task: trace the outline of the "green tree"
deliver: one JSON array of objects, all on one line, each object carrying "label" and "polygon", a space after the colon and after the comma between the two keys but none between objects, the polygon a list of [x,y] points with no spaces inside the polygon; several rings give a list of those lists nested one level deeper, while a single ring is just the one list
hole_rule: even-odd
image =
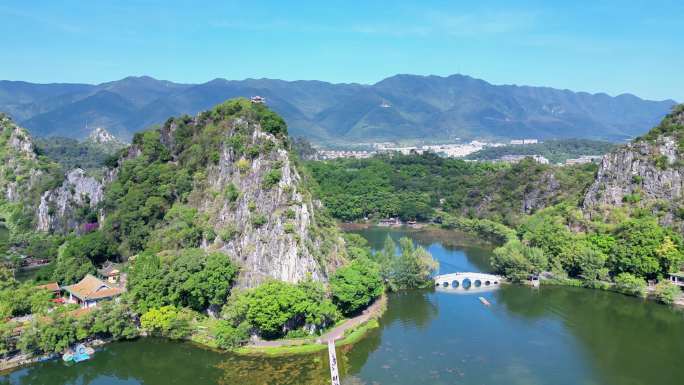
[{"label": "green tree", "polygon": [[143,314],[140,318],[141,328],[147,332],[173,339],[180,339],[188,337],[191,333],[191,323],[194,318],[191,313],[186,310],[177,308],[173,306],[164,306],[157,309],[152,309]]},{"label": "green tree", "polygon": [[229,321],[223,320],[218,320],[213,331],[216,343],[220,348],[228,350],[233,349],[242,345],[248,340],[249,336],[248,329],[249,327],[247,323],[243,323],[235,327]]},{"label": "green tree", "polygon": [[620,292],[624,294],[640,297],[646,297],[647,293],[647,285],[645,281],[641,278],[630,273],[620,273],[614,278],[615,284],[615,289]]},{"label": "green tree", "polygon": [[179,203],[175,203],[165,215],[163,220],[151,235],[148,243],[147,250],[159,252],[165,250],[174,250],[184,248],[193,248],[199,246],[203,235],[203,229],[198,225],[197,210]]},{"label": "green tree", "polygon": [[670,282],[670,281],[665,280],[658,283],[655,288],[655,295],[657,299],[661,302],[665,304],[670,305],[674,304],[682,295],[682,291],[680,287]]},{"label": "green tree", "polygon": [[116,245],[101,231],[94,231],[79,237],[74,237],[68,240],[61,251],[64,255],[78,259],[88,258],[95,265],[103,264],[106,261],[117,257]]},{"label": "green tree", "polygon": [[636,219],[631,219],[621,224],[615,231],[615,243],[610,254],[609,264],[612,272],[616,274],[627,272],[642,278],[653,279],[664,275],[673,270],[678,268],[684,259],[681,249],[682,240],[680,236],[660,226],[654,218],[645,217]]},{"label": "green tree", "polygon": [[371,249],[369,245],[367,240],[362,236],[358,234],[350,233],[343,233],[343,237],[345,242],[347,253],[350,259],[369,258],[371,254]]},{"label": "green tree", "polygon": [[68,285],[73,284],[79,281],[88,274],[94,274],[96,269],[91,260],[83,255],[70,252],[65,252],[66,247],[61,247],[56,260],[52,276],[52,279],[58,282],[62,285]]},{"label": "green tree", "polygon": [[528,246],[517,240],[513,240],[506,243],[505,245],[494,250],[494,256],[492,260],[492,264],[496,271],[515,281],[519,282],[528,279],[529,276],[538,274],[546,269],[548,265],[548,261],[540,248],[532,247]]},{"label": "green tree", "polygon": [[373,300],[381,295],[383,291],[383,283],[377,263],[367,259],[357,259],[352,261],[349,265],[340,268],[330,277],[330,285],[334,301],[343,314],[348,315],[353,314],[358,312],[370,304]]},{"label": "green tree", "polygon": [[[392,290],[400,290],[432,286],[432,282],[431,275],[438,269],[438,264],[424,248],[420,247],[416,248],[413,242],[410,238],[404,237],[400,239],[400,254],[394,253],[390,261],[390,270],[389,278],[387,282]],[[385,253],[389,251],[389,244],[387,250],[384,250]]]}]

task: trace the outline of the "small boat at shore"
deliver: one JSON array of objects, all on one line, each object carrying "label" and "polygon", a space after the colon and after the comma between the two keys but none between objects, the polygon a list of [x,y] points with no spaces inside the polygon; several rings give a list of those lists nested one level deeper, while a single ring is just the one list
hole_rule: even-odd
[{"label": "small boat at shore", "polygon": [[82,344],[78,344],[74,350],[69,349],[63,354],[62,358],[64,362],[72,362],[77,363],[88,360],[94,353],[94,349],[93,349]]}]

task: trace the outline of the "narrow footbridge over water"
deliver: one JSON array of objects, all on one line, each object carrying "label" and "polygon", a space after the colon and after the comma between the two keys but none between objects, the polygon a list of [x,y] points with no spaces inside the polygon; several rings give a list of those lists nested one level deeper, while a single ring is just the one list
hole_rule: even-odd
[{"label": "narrow footbridge over water", "polygon": [[435,287],[441,289],[448,289],[460,291],[481,291],[494,289],[499,287],[503,279],[503,278],[497,275],[471,272],[457,272],[455,273],[440,275],[434,277]]}]

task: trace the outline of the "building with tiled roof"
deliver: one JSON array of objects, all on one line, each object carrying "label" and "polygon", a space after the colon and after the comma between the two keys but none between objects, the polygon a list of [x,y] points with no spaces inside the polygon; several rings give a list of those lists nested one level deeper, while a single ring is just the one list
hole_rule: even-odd
[{"label": "building with tiled roof", "polygon": [[119,281],[121,275],[122,265],[117,263],[112,263],[111,261],[107,261],[101,268],[97,270],[98,276],[102,279],[104,279],[111,284],[117,284]]},{"label": "building with tiled roof", "polygon": [[58,294],[60,293],[61,289],[58,283],[56,282],[52,282],[50,283],[36,286],[37,289],[44,289],[53,293]]},{"label": "building with tiled roof", "polygon": [[84,307],[95,307],[99,301],[112,299],[122,294],[123,290],[117,287],[115,287],[99,279],[92,275],[88,274],[79,282],[73,285],[62,287],[69,294],[68,303],[76,303]]}]

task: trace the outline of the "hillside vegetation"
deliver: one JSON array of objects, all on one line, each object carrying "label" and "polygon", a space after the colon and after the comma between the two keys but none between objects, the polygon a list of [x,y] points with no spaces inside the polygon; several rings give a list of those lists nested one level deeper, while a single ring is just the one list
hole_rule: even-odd
[{"label": "hillside vegetation", "polygon": [[435,219],[443,212],[474,218],[494,219],[509,224],[516,224],[520,217],[547,206],[564,201],[570,201],[577,205],[581,201],[584,191],[593,180],[596,166],[591,164],[571,167],[557,167],[539,164],[529,159],[513,165],[487,162],[467,162],[463,160],[440,157],[430,153],[419,155],[403,155],[379,156],[369,159],[342,159],[307,163],[318,183],[317,192],[331,213],[339,219],[353,221],[367,217],[378,219],[398,216],[402,219],[423,221]]}]

